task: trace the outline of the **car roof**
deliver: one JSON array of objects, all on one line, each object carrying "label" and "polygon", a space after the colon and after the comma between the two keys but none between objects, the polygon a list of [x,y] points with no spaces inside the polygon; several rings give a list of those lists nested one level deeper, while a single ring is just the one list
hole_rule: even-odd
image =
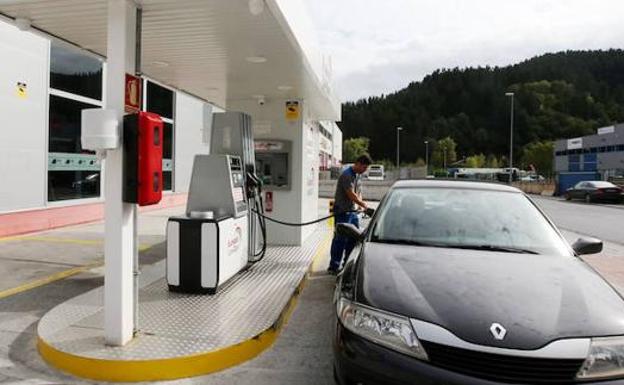
[{"label": "car roof", "polygon": [[448,179],[420,179],[418,180],[401,180],[394,183],[391,189],[404,188],[440,188],[463,189],[482,190],[506,192],[522,193],[522,191],[514,187],[500,183],[493,183],[478,181],[463,181]]}]

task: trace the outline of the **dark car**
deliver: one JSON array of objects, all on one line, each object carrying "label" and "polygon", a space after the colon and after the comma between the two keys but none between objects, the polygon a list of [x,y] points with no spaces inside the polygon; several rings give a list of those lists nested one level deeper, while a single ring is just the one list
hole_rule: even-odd
[{"label": "dark car", "polygon": [[578,183],[573,187],[565,191],[565,200],[582,199],[588,203],[601,201],[602,202],[614,202],[621,203],[624,198],[624,190],[621,188],[609,182],[603,181],[583,181]]},{"label": "dark car", "polygon": [[601,252],[602,242],[595,239],[580,239],[571,247],[553,224],[523,192],[508,186],[475,182],[431,181],[398,181],[383,200],[366,230],[361,232],[351,225],[339,224],[338,233],[358,239],[358,243],[338,278],[335,296],[336,312],[334,346],[336,379],[341,384],[471,384],[624,384],[624,299],[578,255]]}]

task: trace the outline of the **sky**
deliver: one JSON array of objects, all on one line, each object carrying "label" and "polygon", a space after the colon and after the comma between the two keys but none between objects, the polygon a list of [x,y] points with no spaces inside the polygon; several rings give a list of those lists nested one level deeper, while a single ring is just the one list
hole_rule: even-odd
[{"label": "sky", "polygon": [[418,81],[436,69],[485,65],[498,66],[513,64],[540,54],[566,50],[624,48],[624,0],[305,0],[321,49],[332,56],[333,76],[339,97],[344,101],[389,93],[405,87],[412,81]]}]

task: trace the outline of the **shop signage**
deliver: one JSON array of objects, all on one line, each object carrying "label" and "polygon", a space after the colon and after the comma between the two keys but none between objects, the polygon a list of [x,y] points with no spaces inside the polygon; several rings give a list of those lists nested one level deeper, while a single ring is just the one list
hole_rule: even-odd
[{"label": "shop signage", "polygon": [[568,139],[567,142],[567,149],[570,150],[577,149],[581,149],[583,146],[583,138],[574,138],[572,139]]},{"label": "shop signage", "polygon": [[613,133],[615,132],[615,126],[610,126],[606,127],[603,127],[598,129],[597,133],[599,134],[597,135],[601,135]]}]

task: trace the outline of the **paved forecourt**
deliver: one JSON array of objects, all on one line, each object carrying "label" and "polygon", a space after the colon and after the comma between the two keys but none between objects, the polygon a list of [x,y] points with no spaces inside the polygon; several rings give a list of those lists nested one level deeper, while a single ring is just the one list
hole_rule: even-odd
[{"label": "paved forecourt", "polygon": [[41,319],[38,328],[38,349],[45,360],[57,368],[80,377],[105,381],[148,381],[165,380],[195,376],[215,372],[251,359],[270,346],[276,338],[282,325],[291,311],[314,261],[324,257],[328,250],[331,233],[326,224],[321,224],[302,247],[281,246],[268,248],[266,256],[262,262],[239,274],[222,286],[216,295],[192,295],[169,292],[165,278],[165,260],[143,269],[141,276],[139,315],[139,332],[135,339],[123,347],[105,346],[103,335],[103,287],[98,288],[70,300],[54,308]]}]

